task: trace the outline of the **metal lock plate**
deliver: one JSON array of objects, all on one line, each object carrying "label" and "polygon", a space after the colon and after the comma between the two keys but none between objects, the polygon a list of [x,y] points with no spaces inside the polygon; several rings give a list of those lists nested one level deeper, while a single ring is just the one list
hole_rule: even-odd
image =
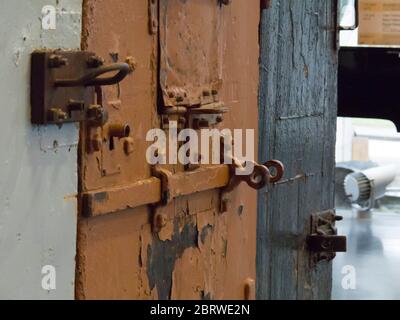
[{"label": "metal lock plate", "polygon": [[[52,51],[37,51],[32,53],[31,64],[31,122],[38,125],[55,124],[60,124],[69,122],[92,121],[94,126],[99,126],[103,125],[107,117],[102,106],[94,106],[95,98],[95,87],[98,87],[116,84],[123,80],[130,71],[129,65],[125,63],[115,63],[107,66],[103,66],[103,61],[93,53],[82,51],[66,51],[54,50]],[[107,77],[99,77],[108,73],[116,73]]]},{"label": "metal lock plate", "polygon": [[86,109],[88,105],[94,102],[94,88],[81,86],[71,87],[58,87],[55,84],[58,79],[71,79],[81,77],[91,69],[87,64],[89,57],[94,56],[94,53],[76,51],[37,51],[32,54],[31,93],[31,120],[33,124],[43,125],[50,124],[57,124],[69,122],[78,122],[86,119]]},{"label": "metal lock plate", "polygon": [[336,252],[347,252],[347,240],[345,236],[338,236],[336,227],[334,222],[342,220],[342,217],[336,215],[335,210],[328,210],[323,212],[318,213],[311,215],[311,233],[307,238],[307,243],[308,247],[311,252],[311,264],[314,265],[322,261],[330,261],[334,259],[336,255]]}]

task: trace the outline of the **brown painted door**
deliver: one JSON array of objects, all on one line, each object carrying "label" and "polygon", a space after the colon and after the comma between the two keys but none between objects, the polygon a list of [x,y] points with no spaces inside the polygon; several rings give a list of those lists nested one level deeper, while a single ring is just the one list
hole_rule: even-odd
[{"label": "brown painted door", "polygon": [[[203,108],[200,114],[207,119],[206,124],[217,128],[254,129],[257,138],[258,100],[258,48],[259,0],[238,0],[226,5],[216,0],[148,0],[85,0],[84,5],[83,34],[82,49],[96,52],[108,62],[128,61],[134,71],[119,85],[97,90],[97,100],[109,111],[109,121],[101,128],[81,127],[81,142],[79,162],[80,196],[81,201],[79,217],[76,295],[78,299],[236,299],[253,298],[256,269],[256,192],[243,183],[229,193],[222,191],[227,182],[229,173],[225,166],[202,166],[195,169],[177,165],[154,168],[146,160],[146,151],[150,144],[145,138],[149,129],[160,128],[168,132],[168,120],[177,120],[179,125],[197,129],[201,120],[193,108]],[[215,109],[222,111],[216,118]]]}]

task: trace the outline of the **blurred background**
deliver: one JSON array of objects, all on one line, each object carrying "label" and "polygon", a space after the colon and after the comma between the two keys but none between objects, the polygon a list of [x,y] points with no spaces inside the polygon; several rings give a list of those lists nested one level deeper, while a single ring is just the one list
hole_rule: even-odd
[{"label": "blurred background", "polygon": [[[343,217],[343,221],[337,223],[338,233],[347,236],[348,248],[347,253],[338,253],[333,265],[333,299],[343,300],[352,299],[400,299],[400,230],[400,136],[394,123],[388,120],[357,118],[343,118],[338,118],[336,156],[336,202],[337,214]],[[351,26],[356,24],[355,5],[355,0],[342,0],[341,5],[341,24]],[[341,48],[367,46],[360,44],[359,27],[353,30],[340,31],[340,44]]]}]

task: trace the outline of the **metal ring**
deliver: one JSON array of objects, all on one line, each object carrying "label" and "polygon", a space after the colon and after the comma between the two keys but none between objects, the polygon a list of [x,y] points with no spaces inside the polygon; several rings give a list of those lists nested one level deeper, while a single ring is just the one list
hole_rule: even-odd
[{"label": "metal ring", "polygon": [[[64,80],[55,80],[55,86],[59,87],[63,87],[94,86],[101,86],[112,85],[116,84],[120,82],[127,76],[130,71],[130,66],[126,63],[117,63],[97,68],[78,79]],[[119,71],[117,74],[111,77],[101,78],[97,78],[105,73],[114,72]]]},{"label": "metal ring", "polygon": [[267,167],[262,165],[255,165],[253,173],[251,175],[247,176],[246,181],[248,185],[252,188],[256,190],[259,190],[263,188],[269,183],[270,179],[270,173]]},{"label": "metal ring", "polygon": [[275,183],[279,181],[283,178],[284,172],[284,167],[283,163],[277,160],[270,160],[263,165],[269,169],[273,168],[276,170],[276,174],[274,175],[270,175],[270,181],[271,183]]}]

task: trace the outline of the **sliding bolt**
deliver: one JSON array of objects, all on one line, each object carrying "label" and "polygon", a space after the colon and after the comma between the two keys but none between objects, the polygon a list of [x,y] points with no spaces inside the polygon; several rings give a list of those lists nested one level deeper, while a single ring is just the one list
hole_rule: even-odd
[{"label": "sliding bolt", "polygon": [[130,126],[126,124],[125,125],[119,124],[113,124],[109,126],[109,136],[112,138],[125,138],[129,137],[130,133]]}]

